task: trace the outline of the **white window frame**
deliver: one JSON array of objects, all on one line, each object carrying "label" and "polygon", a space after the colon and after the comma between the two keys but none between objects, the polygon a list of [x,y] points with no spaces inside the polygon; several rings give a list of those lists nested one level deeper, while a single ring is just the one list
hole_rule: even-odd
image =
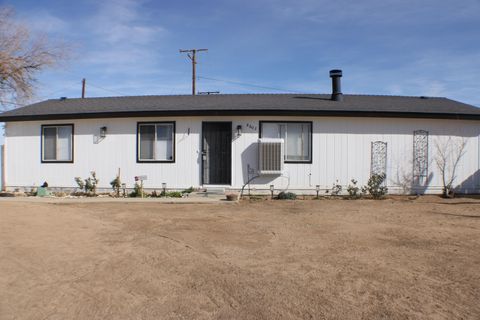
[{"label": "white window frame", "polygon": [[[276,124],[283,127],[285,131],[285,135],[284,148],[285,151],[284,156],[284,163],[305,163],[310,164],[313,160],[313,122],[309,121],[273,121],[267,120],[269,121],[260,121],[260,128],[259,137],[264,139],[263,132],[263,124],[267,123],[270,124]],[[288,124],[300,124],[305,125],[305,124],[309,125],[310,129],[309,136],[308,155],[308,159],[304,160],[289,160],[287,152],[288,148]]]},{"label": "white window frame", "polygon": [[[51,125],[41,125],[41,163],[74,163],[74,124],[53,124]],[[58,127],[71,127],[70,146],[69,155],[69,159],[65,160],[66,159],[58,159],[59,148],[58,139]],[[56,159],[45,159],[45,137],[44,132],[46,128],[56,128]]]},{"label": "white window frame", "polygon": [[[171,121],[166,122],[141,122],[137,123],[137,163],[175,163],[175,143],[176,123]],[[144,126],[155,126],[154,134],[155,133],[154,139],[155,143],[157,140],[157,126],[171,126],[172,130],[171,129],[172,135],[172,155],[171,159],[156,159],[156,142],[153,146],[153,159],[141,159],[141,140],[140,127]]]}]

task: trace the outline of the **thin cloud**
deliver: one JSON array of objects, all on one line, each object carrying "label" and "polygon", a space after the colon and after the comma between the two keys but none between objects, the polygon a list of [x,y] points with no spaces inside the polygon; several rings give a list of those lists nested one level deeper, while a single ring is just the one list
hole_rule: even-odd
[{"label": "thin cloud", "polygon": [[44,9],[41,9],[31,13],[20,15],[20,20],[24,23],[29,26],[30,30],[37,32],[45,33],[51,35],[65,34],[69,30],[69,26],[67,22],[61,18],[54,15],[50,12]]},{"label": "thin cloud", "polygon": [[166,34],[166,29],[161,26],[145,22],[149,20],[148,13],[142,9],[142,2],[130,0],[113,0],[100,2],[97,12],[88,22],[88,26],[91,33],[98,36],[102,41],[106,41],[110,44],[117,44],[122,42],[126,42],[133,45],[144,44],[148,44],[160,38]]},{"label": "thin cloud", "polygon": [[[47,93],[62,88],[62,81],[79,83],[86,76],[87,82],[127,94],[174,94],[190,92],[191,71],[190,62],[185,56],[178,53],[178,48],[207,47],[210,52],[199,56],[198,75],[303,92],[330,93],[328,70],[332,68],[344,69],[343,88],[345,93],[445,96],[480,106],[477,85],[480,81],[480,48],[474,40],[480,17],[480,2],[475,0],[455,1],[371,0],[360,1],[290,0],[265,0],[258,2],[216,2],[207,6],[201,3],[193,3],[187,9],[183,4],[175,2],[120,0],[92,1],[72,3],[73,15],[63,7],[43,5],[27,0],[15,0],[25,2],[32,25],[73,42],[78,48],[76,57],[72,60],[69,73],[53,72],[42,75],[41,80]],[[198,79],[198,90],[227,93],[270,92],[264,89]],[[89,88],[88,95],[115,95],[110,92]],[[65,95],[79,96],[79,88],[65,88]]]},{"label": "thin cloud", "polygon": [[[457,1],[446,1],[428,0],[420,2],[416,0],[392,0],[388,1],[380,0],[369,0],[359,1],[341,0],[337,1],[299,0],[270,0],[266,2],[269,3],[275,15],[280,18],[289,19],[296,19],[301,18],[314,22],[329,23],[334,22],[375,25],[387,23],[408,23],[413,22],[421,18],[418,22],[423,23],[431,21],[440,22],[453,21],[451,20],[477,18],[480,14],[480,3],[475,0],[465,0],[460,3]],[[449,14],[438,14],[444,12]]]}]

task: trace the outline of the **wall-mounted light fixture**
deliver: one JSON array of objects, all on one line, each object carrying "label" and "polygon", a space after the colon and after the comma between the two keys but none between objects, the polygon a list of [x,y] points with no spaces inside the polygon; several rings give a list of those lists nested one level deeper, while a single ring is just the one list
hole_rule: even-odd
[{"label": "wall-mounted light fixture", "polygon": [[241,136],[242,132],[242,125],[237,125],[236,129],[237,131],[237,136]]},{"label": "wall-mounted light fixture", "polygon": [[275,191],[273,183],[271,186],[270,184],[271,199],[273,199],[274,193],[274,189]]},{"label": "wall-mounted light fixture", "polygon": [[107,128],[108,127],[104,126],[100,128],[100,136],[101,138],[105,138],[107,134]]}]

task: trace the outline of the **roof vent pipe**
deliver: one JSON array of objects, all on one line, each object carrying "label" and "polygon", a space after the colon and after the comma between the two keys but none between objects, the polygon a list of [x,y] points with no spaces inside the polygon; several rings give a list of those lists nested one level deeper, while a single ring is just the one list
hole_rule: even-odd
[{"label": "roof vent pipe", "polygon": [[332,79],[332,91],[331,100],[336,101],[343,101],[343,95],[341,91],[341,84],[342,70],[334,69],[336,70],[330,70],[330,76]]}]

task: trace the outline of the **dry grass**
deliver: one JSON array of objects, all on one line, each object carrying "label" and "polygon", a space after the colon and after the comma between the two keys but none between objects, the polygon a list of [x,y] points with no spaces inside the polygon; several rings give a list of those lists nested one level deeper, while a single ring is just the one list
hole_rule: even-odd
[{"label": "dry grass", "polygon": [[480,319],[480,201],[463,199],[447,200],[426,197],[418,200],[352,201],[274,201],[242,202],[238,204],[172,205],[153,203],[118,203],[60,204],[0,202],[0,319],[311,319]]}]

